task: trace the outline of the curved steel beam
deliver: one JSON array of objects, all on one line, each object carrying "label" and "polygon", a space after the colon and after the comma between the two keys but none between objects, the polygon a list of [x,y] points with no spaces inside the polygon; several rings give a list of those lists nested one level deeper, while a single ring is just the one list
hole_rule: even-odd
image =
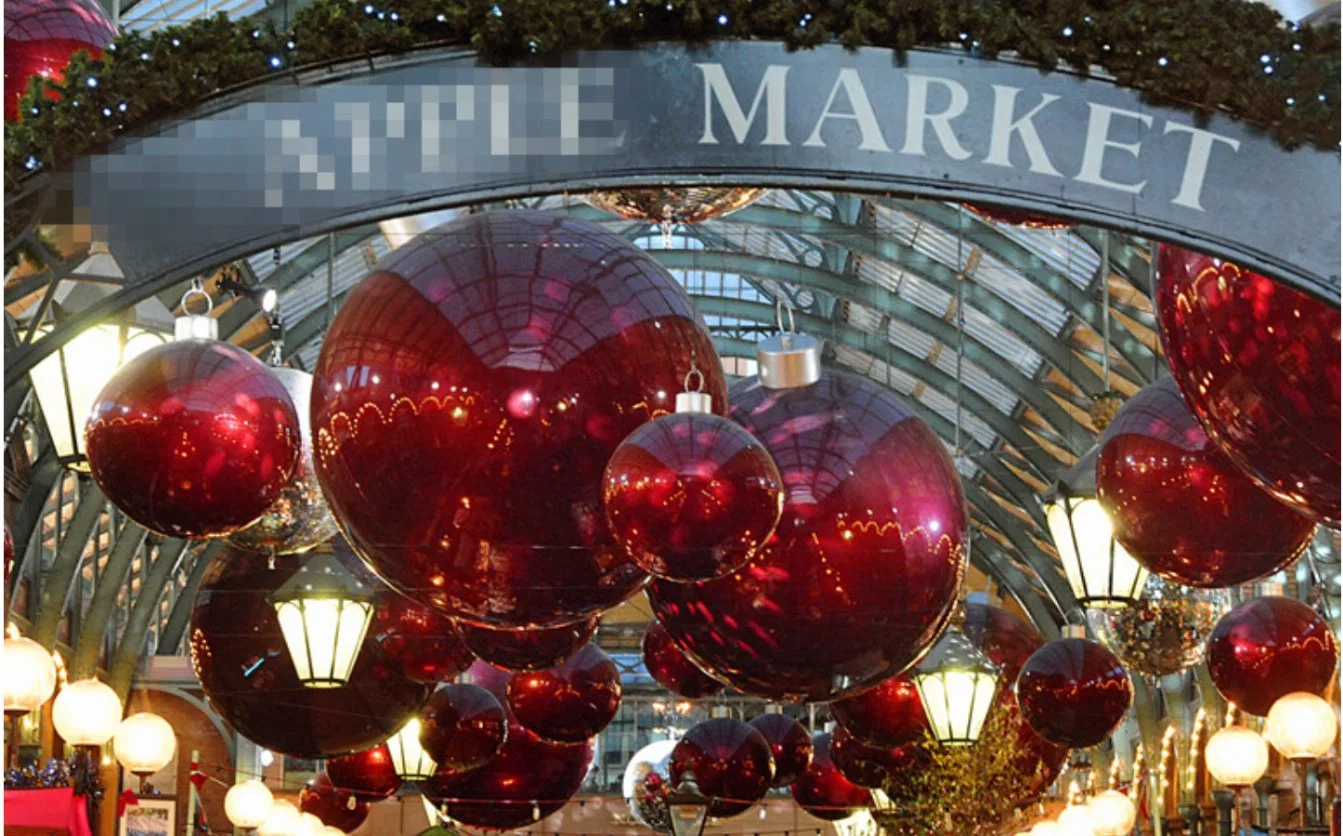
[{"label": "curved steel beam", "polygon": [[[170,540],[159,545],[147,576],[134,603],[119,645],[110,667],[110,684],[124,702],[127,696],[132,678],[151,623],[168,580],[176,571],[188,545],[186,540]],[[206,550],[217,551],[222,548],[222,542],[216,541],[206,546]]]},{"label": "curved steel beam", "polygon": [[9,529],[14,544],[16,564],[14,570],[16,577],[26,561],[32,537],[39,524],[48,499],[58,480],[64,473],[58,462],[54,447],[47,443],[30,470],[30,479],[21,502],[10,520]]},{"label": "curved steel beam", "polygon": [[90,541],[99,519],[106,507],[106,499],[92,480],[80,480],[82,485],[81,495],[70,522],[64,529],[53,563],[43,576],[43,587],[39,605],[30,638],[46,647],[53,646],[60,620],[72,591],[84,551]]},{"label": "curved steel beam", "polygon": [[145,542],[148,532],[136,523],[128,520],[120,531],[101,573],[82,625],[69,666],[70,680],[82,679],[93,675],[97,666],[99,650],[106,640],[106,634],[119,593],[124,587],[134,556]]},{"label": "curved steel beam", "polygon": [[161,635],[157,650],[157,655],[176,655],[189,623],[197,592],[206,571],[212,563],[216,553],[205,551],[198,555],[186,582],[173,605],[167,622]]}]

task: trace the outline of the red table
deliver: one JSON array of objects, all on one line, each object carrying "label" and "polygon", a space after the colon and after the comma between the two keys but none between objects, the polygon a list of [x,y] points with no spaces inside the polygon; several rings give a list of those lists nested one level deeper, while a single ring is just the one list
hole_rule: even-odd
[{"label": "red table", "polygon": [[56,834],[74,836],[92,836],[84,798],[75,796],[72,788],[53,788],[28,790],[4,789],[4,831],[6,835],[29,836]]}]

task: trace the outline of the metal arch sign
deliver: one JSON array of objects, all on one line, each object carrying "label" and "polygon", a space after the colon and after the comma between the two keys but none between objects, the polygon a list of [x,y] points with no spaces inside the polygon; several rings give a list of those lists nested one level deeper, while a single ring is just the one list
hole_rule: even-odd
[{"label": "metal arch sign", "polygon": [[419,55],[341,76],[332,72],[264,85],[149,135],[124,140],[108,154],[83,160],[75,172],[75,205],[105,238],[134,283],[161,286],[207,266],[306,235],[399,214],[467,202],[618,183],[733,182],[869,190],[998,203],[1102,224],[1216,253],[1335,301],[1339,294],[1340,170],[1338,154],[1307,148],[1287,151],[1261,132],[1221,114],[1197,122],[1187,111],[1149,105],[1134,91],[1103,81],[941,51],[913,51],[900,63],[889,50],[829,47],[797,52],[766,42],[722,42],[697,50],[675,44],[575,55],[560,68],[482,68],[463,53]]}]

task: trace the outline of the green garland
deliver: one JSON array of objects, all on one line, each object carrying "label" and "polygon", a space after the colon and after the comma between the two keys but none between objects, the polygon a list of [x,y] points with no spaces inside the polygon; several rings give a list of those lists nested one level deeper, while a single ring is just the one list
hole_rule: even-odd
[{"label": "green garland", "polygon": [[435,44],[471,45],[488,63],[505,64],[544,58],[562,51],[619,47],[650,40],[777,39],[796,49],[836,41],[850,48],[867,45],[906,51],[921,45],[959,44],[972,53],[990,58],[1009,51],[1048,70],[1064,65],[1084,73],[1098,65],[1125,86],[1141,90],[1155,101],[1180,104],[1199,112],[1222,110],[1266,129],[1286,148],[1309,142],[1330,149],[1339,143],[1340,38],[1338,25],[1306,30],[1286,23],[1267,6],[1243,0],[743,0],[315,0],[297,13],[289,30],[220,15],[150,33],[126,32],[97,60],[76,54],[59,85],[35,78],[20,106],[20,122],[6,127],[5,184],[9,191],[29,172],[103,150],[119,135],[177,115],[223,90],[271,78],[304,65],[407,50]]}]

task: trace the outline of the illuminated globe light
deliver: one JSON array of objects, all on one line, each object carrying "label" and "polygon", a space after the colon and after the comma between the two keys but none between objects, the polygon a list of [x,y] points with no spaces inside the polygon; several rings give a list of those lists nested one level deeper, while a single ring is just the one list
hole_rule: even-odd
[{"label": "illuminated globe light", "polygon": [[362,584],[350,583],[350,574],[334,555],[322,554],[311,558],[272,596],[279,625],[301,683],[306,687],[333,688],[342,686],[349,680],[374,611],[374,605],[370,597],[351,594],[363,590]]},{"label": "illuminated globe light", "polygon": [[135,775],[143,777],[156,773],[171,762],[176,752],[176,737],[172,727],[164,718],[149,712],[139,712],[123,720],[117,728],[113,738],[113,753],[123,768]]},{"label": "illuminated globe light", "polygon": [[[934,735],[941,744],[952,746],[971,746],[978,740],[988,713],[994,702],[999,680],[999,667],[990,662],[966,637],[957,624],[953,624],[943,634],[912,675]],[[957,620],[963,623],[964,615],[959,615]]]},{"label": "illuminated globe light", "polygon": [[1251,786],[1262,777],[1267,770],[1269,762],[1268,745],[1260,734],[1246,727],[1237,725],[1223,728],[1214,733],[1206,745],[1205,758],[1209,770],[1216,780],[1231,789],[1241,789]]},{"label": "illuminated globe light", "polygon": [[52,708],[52,720],[58,734],[66,742],[75,746],[101,746],[116,734],[124,709],[114,689],[94,678],[66,684],[57,695]]},{"label": "illuminated globe light", "polygon": [[55,692],[57,673],[51,652],[29,638],[5,638],[3,652],[3,677],[4,711],[6,717],[18,717],[40,708]]},{"label": "illuminated globe light", "polygon": [[1071,832],[1057,822],[1053,821],[1043,821],[1035,825],[1029,832],[1033,836],[1079,836]]},{"label": "illuminated globe light", "polygon": [[386,742],[391,755],[393,766],[397,774],[403,781],[418,782],[432,778],[438,766],[422,745],[420,740],[421,722],[419,718],[413,718],[399,732]]},{"label": "illuminated globe light", "polygon": [[236,827],[244,829],[259,828],[268,819],[275,801],[270,790],[260,780],[250,779],[236,784],[229,788],[224,799],[224,807],[226,818]]},{"label": "illuminated globe light", "polygon": [[1140,598],[1149,572],[1133,558],[1115,538],[1112,521],[1096,497],[1096,463],[1099,447],[1093,447],[1063,476],[1045,502],[1046,519],[1050,534],[1078,604],[1085,607],[1106,608],[1127,606]]},{"label": "illuminated globe light", "polygon": [[1306,692],[1293,692],[1277,700],[1269,710],[1263,735],[1282,756],[1294,761],[1311,761],[1321,758],[1330,751],[1338,734],[1338,719],[1331,704],[1317,695]]},{"label": "illuminated globe light", "polygon": [[335,827],[327,825],[322,829],[323,836],[345,836],[345,832]]},{"label": "illuminated globe light", "polygon": [[300,812],[296,826],[290,836],[324,836],[325,826],[323,822],[314,814],[306,812]]},{"label": "illuminated globe light", "polygon": [[280,799],[276,799],[262,824],[257,828],[256,836],[297,836],[301,814],[297,807],[288,801]]},{"label": "illuminated globe light", "polygon": [[1062,811],[1057,820],[1057,826],[1069,836],[1096,836],[1096,831],[1094,825],[1094,815],[1088,804],[1071,804]]},{"label": "illuminated globe light", "polygon": [[1093,820],[1096,836],[1129,836],[1136,822],[1137,811],[1133,801],[1124,793],[1111,789],[1100,793],[1089,802],[1093,815]]}]

